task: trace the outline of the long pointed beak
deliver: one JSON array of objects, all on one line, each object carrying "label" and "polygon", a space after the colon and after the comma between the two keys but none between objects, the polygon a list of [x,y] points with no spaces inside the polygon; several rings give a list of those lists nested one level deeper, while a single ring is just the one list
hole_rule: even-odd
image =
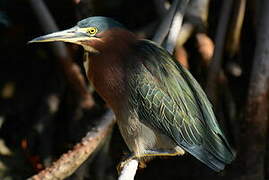
[{"label": "long pointed beak", "polygon": [[87,33],[84,32],[79,30],[79,28],[75,26],[75,27],[65,30],[57,32],[42,36],[36,38],[28,42],[29,43],[49,42],[53,42],[57,41],[68,42],[78,44],[80,44],[80,41],[87,40],[91,39],[90,38]]}]

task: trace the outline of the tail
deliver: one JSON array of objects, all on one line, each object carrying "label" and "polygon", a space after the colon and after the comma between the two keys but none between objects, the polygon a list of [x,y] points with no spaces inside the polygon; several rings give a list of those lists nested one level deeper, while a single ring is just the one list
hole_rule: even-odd
[{"label": "tail", "polygon": [[216,149],[212,147],[213,148],[206,148],[209,146],[200,146],[196,145],[192,146],[181,144],[181,147],[189,153],[191,154],[199,160],[215,171],[218,172],[224,169],[226,164],[229,164],[235,159],[236,155],[235,151],[224,141],[223,140],[223,144],[222,144]]}]

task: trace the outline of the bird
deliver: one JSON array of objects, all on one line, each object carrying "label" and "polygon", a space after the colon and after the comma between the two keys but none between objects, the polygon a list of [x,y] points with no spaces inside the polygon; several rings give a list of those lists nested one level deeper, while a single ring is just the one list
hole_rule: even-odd
[{"label": "bird", "polygon": [[186,152],[192,155],[213,170],[218,172],[222,170],[235,159],[235,152],[229,143],[215,116],[210,102],[199,84],[187,69],[186,69],[168,52],[164,48],[149,40],[139,38],[120,23],[108,17],[98,16],[92,16],[80,21],[72,28],[65,30],[38,37],[28,42],[30,43],[49,42],[58,41],[72,43],[82,46],[87,56],[84,60],[84,66],[87,74],[87,78],[91,81],[95,89],[113,111],[116,117],[116,121],[122,136],[131,153],[131,155],[123,162],[127,162],[133,159],[141,160],[161,156],[177,156],[182,155]]}]

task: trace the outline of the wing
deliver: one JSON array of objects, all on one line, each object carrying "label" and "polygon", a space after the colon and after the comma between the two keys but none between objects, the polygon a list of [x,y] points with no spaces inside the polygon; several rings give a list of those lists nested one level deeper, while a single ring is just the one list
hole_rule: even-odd
[{"label": "wing", "polygon": [[216,171],[222,170],[226,164],[231,162],[234,158],[234,154],[223,133],[219,127],[213,112],[212,107],[205,94],[200,86],[188,71],[179,64],[162,48],[149,41],[143,40],[135,47],[136,59],[143,62],[139,65],[138,72],[132,73],[132,84],[130,84],[132,94],[130,103],[137,110],[140,120],[150,126],[158,129],[175,141],[178,145]]}]

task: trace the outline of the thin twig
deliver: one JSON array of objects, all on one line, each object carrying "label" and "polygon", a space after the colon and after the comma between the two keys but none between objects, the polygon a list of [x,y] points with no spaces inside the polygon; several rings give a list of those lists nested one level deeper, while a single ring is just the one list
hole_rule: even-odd
[{"label": "thin twig", "polygon": [[183,24],[178,37],[177,44],[177,45],[181,46],[185,44],[185,43],[191,36],[194,31],[197,32],[201,32],[207,24],[208,10],[208,8],[209,0],[190,0],[190,1],[186,10],[184,18],[184,24]]},{"label": "thin twig", "polygon": [[233,0],[225,0],[227,1],[223,1],[220,17],[215,40],[215,48],[212,60],[210,65],[209,66],[207,81],[206,86],[206,91],[214,106],[215,105],[216,105],[217,98],[216,89],[218,82],[219,78],[219,74],[221,71],[222,57],[225,40],[226,34],[228,27],[228,23],[233,2]]},{"label": "thin twig", "polygon": [[169,33],[167,39],[166,44],[165,46],[169,53],[173,54],[176,44],[179,33],[180,32],[183,20],[183,17],[188,4],[189,0],[181,0],[179,4],[178,5],[176,12],[173,19]]},{"label": "thin twig", "polygon": [[156,42],[157,44],[161,45],[165,39],[169,31],[174,15],[176,12],[179,1],[180,0],[175,0],[171,6],[169,10],[164,18],[161,23],[160,26],[154,36],[152,40]]},{"label": "thin twig", "polygon": [[228,34],[227,41],[226,50],[227,48],[230,56],[231,57],[233,57],[236,53],[238,50],[240,46],[240,41],[242,28],[245,15],[246,7],[246,0],[238,0],[240,1],[235,1],[234,9],[235,9],[232,17],[233,21],[231,25],[230,26]]},{"label": "thin twig", "polygon": [[183,24],[179,33],[177,40],[177,46],[182,46],[186,43],[193,33],[195,29],[195,26],[191,23],[187,22]]},{"label": "thin twig", "polygon": [[114,120],[114,116],[113,112],[109,110],[109,111],[104,114],[101,118],[102,119],[98,120],[99,124],[88,133],[86,137],[84,137],[80,143],[74,146],[73,150],[70,151],[63,155],[55,162],[54,162],[52,166],[45,169],[38,174],[27,179],[30,180],[56,180],[54,179],[60,180],[65,178],[69,176],[87,159],[88,159],[91,154],[98,148],[105,138],[106,137],[110,134],[113,126],[115,122]]},{"label": "thin twig", "polygon": [[131,160],[127,163],[125,165],[121,171],[118,180],[134,180],[135,175],[138,167],[138,160],[134,159],[132,160]]}]

